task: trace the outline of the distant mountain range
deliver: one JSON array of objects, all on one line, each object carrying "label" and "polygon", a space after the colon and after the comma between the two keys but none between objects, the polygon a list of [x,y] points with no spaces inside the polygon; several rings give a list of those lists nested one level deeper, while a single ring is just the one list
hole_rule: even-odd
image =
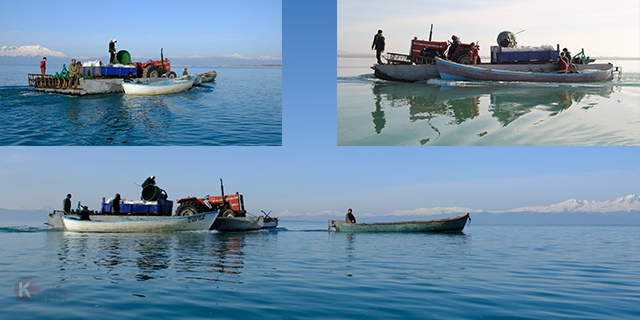
[{"label": "distant mountain range", "polygon": [[533,206],[521,207],[505,211],[494,211],[494,213],[503,213],[528,212],[549,213],[572,212],[598,213],[619,212],[625,212],[640,211],[640,196],[636,195],[629,195],[624,197],[620,197],[612,200],[600,201],[579,200],[573,199],[567,200],[563,202],[546,206]]},{"label": "distant mountain range", "polygon": [[[68,64],[70,59],[74,58],[86,61],[102,60],[107,63],[109,58],[106,54],[102,57],[92,57],[68,56],[61,52],[52,50],[38,45],[18,46],[2,46],[0,49],[0,63],[11,64],[20,64],[25,65],[38,64],[42,57],[47,57],[48,62],[48,66]],[[235,53],[234,54],[211,57],[197,56],[197,55],[185,57],[169,56],[164,57],[170,59],[172,65],[181,66],[225,66],[229,65],[278,66],[282,65],[282,58],[265,55],[254,57],[248,57]],[[146,61],[150,59],[160,59],[160,57],[142,57],[133,55],[132,61]]]},{"label": "distant mountain range", "polygon": [[0,57],[45,57],[49,58],[50,57],[64,58],[67,56],[63,53],[58,51],[54,51],[44,47],[37,45],[29,45],[25,46],[18,47],[14,46],[2,46],[0,49]]}]

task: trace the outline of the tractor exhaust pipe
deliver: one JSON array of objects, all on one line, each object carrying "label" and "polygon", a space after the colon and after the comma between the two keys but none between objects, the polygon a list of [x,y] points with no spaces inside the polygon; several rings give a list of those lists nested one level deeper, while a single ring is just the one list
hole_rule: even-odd
[{"label": "tractor exhaust pipe", "polygon": [[431,24],[431,27],[429,37],[429,41],[432,41],[432,34],[433,28],[433,24]]}]

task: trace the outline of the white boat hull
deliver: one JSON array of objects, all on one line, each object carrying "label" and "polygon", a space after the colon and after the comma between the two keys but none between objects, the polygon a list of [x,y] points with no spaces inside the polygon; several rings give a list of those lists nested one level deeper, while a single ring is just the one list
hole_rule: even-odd
[{"label": "white boat hull", "polygon": [[126,219],[114,221],[85,221],[72,218],[66,216],[62,217],[62,223],[65,230],[77,232],[150,232],[173,231],[185,231],[208,230],[215,220],[218,215],[219,211],[214,211],[195,215],[187,216],[134,220]]},{"label": "white boat hull", "polygon": [[146,81],[143,79],[139,79],[135,82],[122,82],[123,91],[127,94],[138,95],[156,95],[174,93],[187,90],[192,87],[197,77],[196,75],[189,75],[176,78],[169,78],[165,80],[157,81]]},{"label": "white boat hull", "polygon": [[[172,216],[150,215],[116,215],[96,214],[92,214],[89,218],[93,221],[108,221],[131,220],[145,220],[162,219],[171,217]],[[47,214],[47,222],[44,224],[48,227],[54,229],[65,229],[61,218],[64,216],[71,218],[80,218],[75,214],[69,214],[65,215],[60,212],[62,211],[55,211],[57,212]]]}]

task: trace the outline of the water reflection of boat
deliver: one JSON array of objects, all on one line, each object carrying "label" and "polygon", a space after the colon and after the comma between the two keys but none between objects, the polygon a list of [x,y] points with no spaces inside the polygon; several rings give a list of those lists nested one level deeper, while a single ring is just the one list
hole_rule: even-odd
[{"label": "water reflection of boat", "polygon": [[[529,85],[471,86],[440,86],[428,84],[415,84],[382,82],[374,84],[372,91],[375,97],[375,109],[372,113],[375,131],[379,134],[386,124],[384,106],[395,108],[408,107],[410,121],[414,122],[426,120],[429,126],[440,135],[442,131],[431,121],[442,116],[452,119],[445,125],[458,125],[473,120],[481,115],[481,102],[489,100],[488,110],[491,116],[498,120],[503,127],[535,109],[545,111],[552,117],[592,95],[608,97],[614,92],[613,86],[533,86]],[[581,107],[587,109],[591,108],[593,104],[587,104]],[[421,144],[426,144],[430,139],[422,139]]]}]

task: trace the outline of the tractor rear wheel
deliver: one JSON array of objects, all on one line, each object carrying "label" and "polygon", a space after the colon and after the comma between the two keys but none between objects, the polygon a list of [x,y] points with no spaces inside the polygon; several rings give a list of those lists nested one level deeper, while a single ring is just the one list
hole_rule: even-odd
[{"label": "tractor rear wheel", "polygon": [[160,75],[160,73],[158,69],[155,65],[149,64],[151,65],[147,65],[144,69],[142,75],[143,78],[158,78]]},{"label": "tractor rear wheel", "polygon": [[177,74],[173,71],[169,71],[171,72],[167,73],[167,77],[169,78],[173,78],[177,77]]},{"label": "tractor rear wheel", "polygon": [[176,216],[185,216],[194,215],[202,212],[197,208],[199,207],[196,203],[190,202],[183,202],[176,210]]}]

